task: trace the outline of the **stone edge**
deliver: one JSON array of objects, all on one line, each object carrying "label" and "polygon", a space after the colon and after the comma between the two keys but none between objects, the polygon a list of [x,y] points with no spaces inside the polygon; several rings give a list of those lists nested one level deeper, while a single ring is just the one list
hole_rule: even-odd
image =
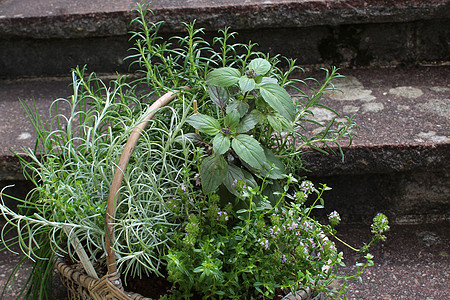
[{"label": "stone edge", "polygon": [[[217,6],[207,5],[200,7],[177,6],[166,8],[156,8],[151,19],[155,22],[164,20],[165,24],[161,29],[166,32],[179,32],[183,30],[181,22],[189,22],[196,20],[197,27],[203,27],[209,30],[217,30],[229,25],[233,30],[262,28],[303,27],[321,25],[334,25],[360,23],[408,22],[427,19],[446,18],[450,15],[450,1],[439,1],[435,0],[417,1],[398,0],[393,3],[388,3],[383,0],[370,0],[362,2],[357,0],[337,1],[327,1],[313,0],[311,1],[271,3],[271,4],[225,4]],[[55,38],[77,38],[126,35],[133,28],[128,25],[134,16],[132,12],[126,10],[113,12],[96,12],[85,14],[76,13],[35,17],[6,17],[0,18],[0,37],[7,38],[25,38],[29,37],[42,39]]]},{"label": "stone edge", "polygon": [[[331,152],[328,156],[317,152],[306,152],[303,157],[307,171],[301,171],[298,175],[320,176],[371,174],[381,174],[401,172],[434,172],[445,171],[450,161],[450,143],[443,143],[439,144],[403,145],[375,145],[371,146],[359,145],[342,148],[345,156],[344,163],[340,155],[333,155]],[[18,157],[11,155],[0,155],[0,181],[11,180],[25,180]],[[336,148],[332,149],[337,152]]]}]

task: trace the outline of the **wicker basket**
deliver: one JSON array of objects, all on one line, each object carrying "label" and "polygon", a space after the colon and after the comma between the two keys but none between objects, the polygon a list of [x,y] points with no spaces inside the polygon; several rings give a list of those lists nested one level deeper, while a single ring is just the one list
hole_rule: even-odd
[{"label": "wicker basket", "polygon": [[[178,91],[174,91],[165,94],[151,105],[146,112],[144,121],[137,126],[128,139],[117,166],[110,189],[106,212],[106,226],[105,245],[107,268],[107,274],[100,278],[96,278],[95,271],[92,271],[95,277],[87,275],[83,269],[88,270],[94,270],[93,265],[85,266],[91,262],[83,262],[83,268],[70,267],[63,259],[58,259],[55,263],[55,269],[60,276],[63,284],[67,289],[69,300],[102,300],[106,299],[123,300],[151,300],[135,292],[126,292],[123,287],[117,268],[114,252],[112,246],[114,239],[114,220],[116,203],[118,194],[125,171],[132,153],[142,132],[158,110],[162,107],[166,105],[175,98]],[[302,289],[294,295],[290,294],[282,299],[308,300],[312,298],[310,289]],[[78,250],[85,251],[75,246],[79,255]]]}]

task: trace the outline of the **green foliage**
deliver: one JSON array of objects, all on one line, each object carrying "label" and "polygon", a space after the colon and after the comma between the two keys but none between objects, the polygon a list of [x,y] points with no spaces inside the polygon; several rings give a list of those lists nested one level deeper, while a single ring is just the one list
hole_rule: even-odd
[{"label": "green foliage", "polygon": [[[345,293],[345,284],[341,290],[330,290],[328,286],[330,282],[343,277],[336,272],[336,267],[343,264],[343,254],[337,252],[334,242],[328,238],[335,235],[332,225],[323,225],[310,217],[311,210],[321,207],[323,192],[330,189],[324,185],[317,190],[308,180],[298,184],[293,176],[287,176],[286,184],[277,196],[274,206],[263,196],[264,186],[250,187],[240,180],[236,181],[233,188],[239,195],[229,203],[218,205],[224,202],[218,195],[209,196],[200,195],[185,205],[178,218],[186,220],[178,235],[185,237],[176,241],[165,258],[167,262],[168,279],[175,284],[176,289],[170,299],[190,298],[194,295],[201,295],[206,299],[242,299],[242,294],[251,300],[260,294],[269,299],[274,298],[281,289],[286,289],[294,292],[301,287],[309,287],[317,291],[322,291],[330,296]],[[371,254],[366,254],[366,262],[358,265],[359,271],[348,279],[357,277],[365,268],[373,263]],[[184,184],[187,190],[196,189],[189,180]],[[304,205],[309,196],[316,196],[311,205]],[[248,206],[238,210],[240,202],[247,202]],[[303,188],[294,195],[287,191]]]},{"label": "green foliage", "polygon": [[[23,209],[17,213],[1,203],[0,211],[18,235],[16,240],[2,240],[6,247],[17,244],[25,256],[36,261],[28,294],[30,298],[47,299],[54,256],[67,256],[76,262],[78,258],[70,242],[79,239],[92,261],[104,262],[105,208],[114,171],[129,135],[144,120],[146,110],[156,98],[167,92],[184,87],[170,106],[160,109],[142,134],[126,169],[116,208],[114,249],[119,270],[127,277],[154,273],[160,275],[164,266],[178,289],[173,296],[187,297],[199,292],[205,298],[241,298],[246,292],[269,298],[283,287],[293,290],[305,285],[324,291],[332,278],[337,278],[335,265],[342,263],[342,258],[327,237],[336,234],[331,226],[321,225],[310,217],[311,210],[323,207],[322,192],[328,189],[325,185],[317,191],[307,184],[299,184],[293,176],[303,164],[301,153],[311,148],[325,153],[341,151],[340,140],[351,143],[356,125],[350,116],[346,122],[322,124],[313,121],[312,107],[320,107],[335,112],[321,103],[323,93],[333,88],[331,81],[340,76],[335,68],[326,71],[324,81],[292,79],[292,74],[299,69],[294,61],[254,51],[255,44],[231,43],[236,34],[225,28],[211,41],[204,40],[203,29],[195,29],[195,23],[184,24],[186,35],[163,40],[158,33],[162,23],[148,22],[149,7],[138,5],[132,38],[135,43],[127,60],[139,69],[133,77],[119,76],[108,84],[83,68],[73,69],[73,94],[69,99],[56,99],[51,107],[52,121],[45,125],[34,106],[23,105],[39,136],[35,149],[24,152],[30,159],[20,158],[26,176],[37,186],[26,199],[19,200]],[[389,228],[379,216],[373,228],[376,238],[360,251],[366,251],[372,242],[385,239],[382,233]],[[317,194],[316,200],[309,207],[303,204],[309,194]],[[371,263],[371,257],[367,256],[367,264],[362,265],[361,270]]]}]

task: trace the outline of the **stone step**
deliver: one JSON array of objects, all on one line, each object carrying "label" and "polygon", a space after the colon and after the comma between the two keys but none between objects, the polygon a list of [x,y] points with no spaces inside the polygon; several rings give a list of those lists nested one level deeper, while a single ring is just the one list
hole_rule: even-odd
[{"label": "stone step", "polygon": [[[349,300],[374,299],[384,299],[388,300],[399,299],[450,299],[450,286],[448,280],[450,269],[448,258],[450,254],[450,223],[410,225],[397,225],[391,226],[391,230],[386,234],[388,240],[372,246],[370,253],[374,255],[374,266],[368,267],[362,275],[362,281],[355,280],[349,282],[347,296]],[[339,225],[337,228],[339,237],[354,247],[360,247],[372,237],[368,225],[358,226]],[[0,251],[0,288],[6,285],[8,277],[20,259],[20,257],[7,251]],[[19,270],[12,285],[2,299],[7,300],[15,300],[19,294],[21,289],[28,278],[30,263]],[[346,266],[339,269],[349,275],[356,274],[355,263],[365,261],[361,254],[356,253],[348,248],[337,242],[338,249],[343,251]],[[53,295],[55,300],[67,300],[67,293],[64,287],[58,282],[54,284]],[[12,249],[18,250],[16,246]]]},{"label": "stone step", "polygon": [[[233,0],[207,1],[159,0],[149,5],[153,12],[152,21],[165,21],[161,30],[167,37],[182,32],[181,22],[191,22],[195,20],[198,27],[205,28],[207,37],[226,26],[239,33],[237,41],[246,43],[250,40],[259,43],[260,50],[297,58],[300,65],[335,65],[342,66],[417,64],[437,64],[449,61],[450,11],[450,0],[432,0],[419,1],[403,0],[388,1],[384,0],[331,0],[327,1],[317,0],[299,1],[279,0],[267,1],[263,0],[243,1]],[[0,77],[48,76],[65,75],[75,66],[87,64],[91,70],[98,72],[126,72],[129,65],[122,60],[127,55],[129,31],[133,29],[129,25],[133,15],[130,11],[136,0],[104,1],[73,1],[63,0],[41,1],[30,0],[16,1],[0,1]]]},{"label": "stone step", "polygon": [[[339,72],[347,77],[334,83],[343,93],[335,91],[325,95],[323,102],[334,108],[342,116],[355,114],[355,120],[361,127],[351,147],[344,147],[345,162],[338,156],[310,152],[305,154],[306,167],[312,172],[303,172],[317,182],[326,183],[334,189],[326,196],[330,208],[342,211],[344,220],[348,222],[366,221],[379,211],[384,211],[397,223],[412,223],[445,220],[450,218],[450,179],[449,175],[450,149],[450,81],[450,66],[430,67],[403,67],[392,68],[373,68],[343,69]],[[32,127],[17,98],[31,104],[35,100],[37,109],[46,117],[52,100],[60,97],[66,98],[71,95],[70,78],[54,77],[52,78],[6,79],[0,80],[0,180],[6,183],[24,179],[18,161],[11,152],[20,152],[24,148],[33,148],[36,136]],[[330,120],[334,115],[327,110],[315,108],[313,112],[318,123]],[[323,80],[325,76],[323,71],[309,71],[304,74],[297,74],[296,78],[314,77]]]}]

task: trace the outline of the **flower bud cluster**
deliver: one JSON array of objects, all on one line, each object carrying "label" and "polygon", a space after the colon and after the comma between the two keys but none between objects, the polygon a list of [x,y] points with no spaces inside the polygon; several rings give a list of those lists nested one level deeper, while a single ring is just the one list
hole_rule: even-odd
[{"label": "flower bud cluster", "polygon": [[338,212],[336,211],[331,212],[328,216],[328,218],[330,223],[333,227],[339,224],[341,220],[341,218]]},{"label": "flower bud cluster", "polygon": [[189,221],[185,228],[185,237],[183,238],[183,242],[186,246],[190,247],[193,247],[197,239],[199,232],[199,221],[197,216],[193,214],[192,213],[189,217]]},{"label": "flower bud cluster", "polygon": [[376,235],[376,238],[384,241],[387,238],[382,234],[386,232],[390,229],[390,228],[388,224],[388,220],[387,216],[381,213],[379,213],[374,217],[373,222],[371,226],[371,232]]}]

